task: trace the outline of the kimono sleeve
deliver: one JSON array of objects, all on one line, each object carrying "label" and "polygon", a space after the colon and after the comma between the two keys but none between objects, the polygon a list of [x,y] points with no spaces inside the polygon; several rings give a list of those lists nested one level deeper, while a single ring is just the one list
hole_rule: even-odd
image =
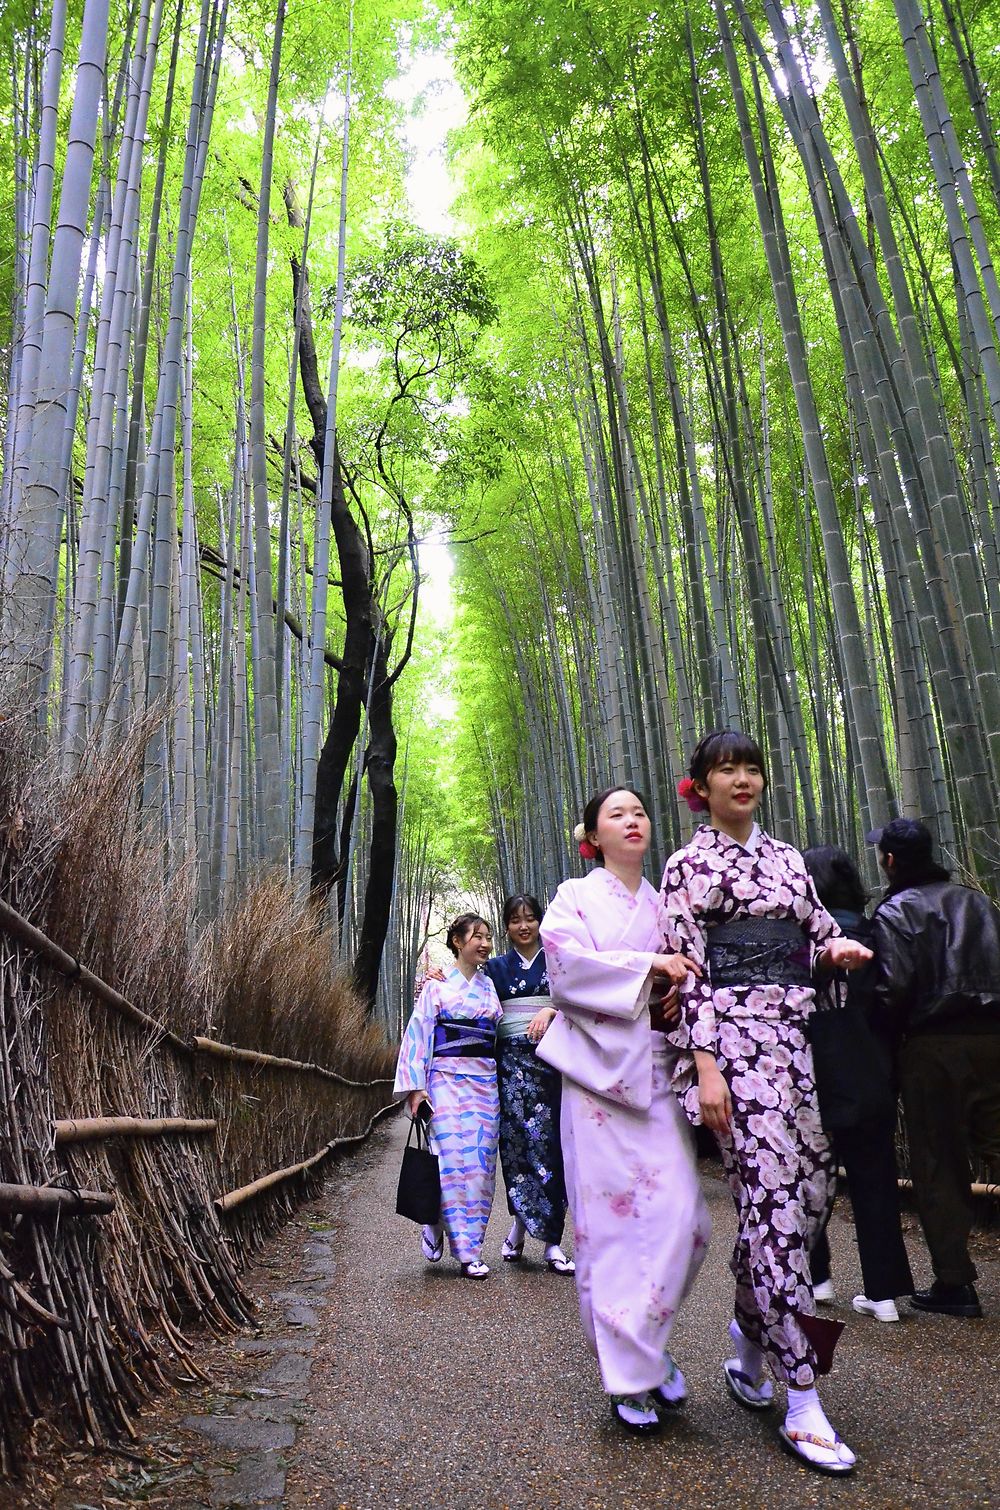
[{"label": "kimono sleeve", "polygon": [[647,1005],[653,952],[622,950],[601,950],[596,947],[583,910],[574,894],[571,883],[562,883],[545,913],[540,932],[545,954],[552,1004],[567,1014],[582,1012],[635,1020]]},{"label": "kimono sleeve", "polygon": [[414,1090],[425,1090],[433,1051],[433,1037],[438,1005],[437,983],[429,980],[420,992],[401,1042],[394,1085],[394,1094],[404,1094]]},{"label": "kimono sleeve", "polygon": [[714,996],[708,975],[706,938],[704,928],[695,915],[683,863],[673,857],[668,862],[663,875],[661,897],[664,913],[665,947],[668,951],[683,953],[702,968],[701,978],[689,973],[679,988],[680,1005],[686,1034],[671,1035],[675,1042],[686,1036],[689,1048],[715,1052],[717,1036]]},{"label": "kimono sleeve", "polygon": [[812,877],[807,874],[806,897],[809,911],[801,920],[810,937],[813,947],[813,966],[825,946],[830,940],[844,936],[842,930],[835,920],[819,900]]}]

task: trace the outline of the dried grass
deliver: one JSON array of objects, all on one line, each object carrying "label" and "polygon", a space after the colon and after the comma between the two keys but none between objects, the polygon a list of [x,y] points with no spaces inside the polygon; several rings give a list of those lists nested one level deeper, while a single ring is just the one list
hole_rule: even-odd
[{"label": "dried grass", "polygon": [[[0,1217],[0,1470],[13,1473],[31,1421],[41,1414],[64,1418],[91,1444],[131,1432],[131,1417],[150,1389],[189,1369],[183,1329],[196,1319],[223,1330],[245,1322],[252,1307],[238,1276],[250,1252],[316,1182],[294,1181],[221,1219],[213,1198],[314,1153],[331,1139],[359,1132],[387,1097],[387,1085],[355,1091],[320,1077],[179,1053],[113,1012],[0,935],[0,1182],[116,1191],[119,1203],[111,1215],[49,1223]],[[193,924],[193,889],[184,872],[165,882],[159,841],[142,830],[138,802],[145,726],[110,753],[91,755],[70,787],[60,783],[52,759],[37,759],[32,728],[15,709],[0,712],[0,884],[12,905],[162,1025],[189,1042],[198,1033],[268,1053],[322,1063],[364,1083],[391,1072],[392,1050],[371,1026],[350,984],[331,970],[328,944],[287,884],[263,877],[224,920],[199,934]],[[214,1117],[217,1137],[173,1137],[54,1147],[53,1120],[102,1115]],[[16,1285],[69,1324],[65,1329],[39,1324],[18,1298]]]}]

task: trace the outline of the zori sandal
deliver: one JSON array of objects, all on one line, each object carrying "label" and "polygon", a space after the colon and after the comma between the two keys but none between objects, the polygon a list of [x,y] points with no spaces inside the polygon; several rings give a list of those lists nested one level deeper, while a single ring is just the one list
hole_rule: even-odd
[{"label": "zori sandal", "polygon": [[612,1413],[616,1421],[627,1431],[636,1435],[652,1435],[661,1429],[661,1422],[650,1393],[643,1392],[635,1395],[612,1394],[611,1399]]},{"label": "zori sandal", "polygon": [[[847,1476],[854,1471],[856,1460],[854,1455],[835,1432],[832,1438],[819,1436],[812,1433],[799,1431],[782,1425],[778,1432],[782,1448],[810,1469],[831,1476]],[[832,1455],[832,1461],[823,1459],[814,1455],[815,1450]]]},{"label": "zori sandal", "polygon": [[428,1262],[437,1263],[442,1259],[444,1246],[444,1234],[443,1230],[435,1237],[433,1228],[425,1225],[421,1232],[421,1250],[424,1257]]},{"label": "zori sandal", "polygon": [[520,1261],[523,1255],[524,1239],[517,1243],[512,1243],[509,1236],[503,1240],[501,1251],[501,1255],[504,1262],[513,1263]]},{"label": "zori sandal", "polygon": [[490,1271],[489,1267],[480,1260],[462,1263],[462,1276],[477,1280],[483,1280],[489,1275]]},{"label": "zori sandal", "polygon": [[755,1381],[740,1368],[738,1359],[730,1359],[723,1363],[724,1377],[728,1391],[734,1400],[746,1409],[757,1411],[769,1409],[773,1404],[773,1387],[771,1381],[765,1377]]},{"label": "zori sandal", "polygon": [[564,1275],[575,1275],[575,1262],[567,1257],[559,1245],[555,1244],[546,1248],[544,1256],[547,1267],[551,1272]]}]

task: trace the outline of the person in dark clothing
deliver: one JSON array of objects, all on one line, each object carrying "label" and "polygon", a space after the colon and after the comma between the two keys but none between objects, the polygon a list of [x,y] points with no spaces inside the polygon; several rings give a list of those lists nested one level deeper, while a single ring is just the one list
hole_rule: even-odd
[{"label": "person in dark clothing", "polygon": [[[839,1127],[833,1137],[835,1156],[846,1172],[853,1208],[864,1291],[853,1299],[854,1310],[884,1322],[900,1320],[895,1297],[912,1294],[913,1282],[900,1223],[895,1147],[896,1093],[893,1078],[891,1046],[872,1019],[868,992],[876,961],[847,977],[847,1002],[861,1006],[874,1033],[864,1035],[864,1047],[871,1062],[866,1066],[868,1083],[883,1091],[851,1127]],[[855,865],[845,851],[835,846],[821,846],[805,850],[803,857],[820,900],[846,934],[872,948],[871,926],[864,914],[868,897]],[[831,1303],[835,1297],[830,1275],[830,1253],[825,1225],[812,1250],[810,1262],[814,1295],[820,1303]]]},{"label": "person in dark clothing", "polygon": [[970,1154],[976,1153],[986,1162],[993,1179],[1000,1179],[1000,912],[981,891],[951,881],[949,872],[934,860],[932,836],[921,822],[896,818],[867,837],[877,845],[889,885],[872,918],[877,967],[872,987],[873,999],[901,1036],[898,1064],[915,1200],[936,1277],[929,1289],[911,1296],[915,1309],[975,1318],[982,1314],[968,1242],[972,1221]]}]

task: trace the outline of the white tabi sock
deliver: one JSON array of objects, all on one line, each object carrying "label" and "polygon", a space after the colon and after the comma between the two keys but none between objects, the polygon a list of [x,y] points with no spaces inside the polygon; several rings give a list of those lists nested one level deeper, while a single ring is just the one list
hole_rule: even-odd
[{"label": "white tabi sock", "polygon": [[526,1234],[526,1227],[519,1217],[515,1217],[513,1224],[508,1234],[507,1243],[513,1247],[523,1244]]},{"label": "white tabi sock", "polygon": [[[826,1416],[815,1387],[806,1389],[789,1387],[785,1429],[809,1434],[833,1442],[837,1434]],[[854,1464],[856,1455],[841,1441],[834,1449],[835,1456],[841,1463]],[[810,1451],[809,1456],[816,1456]]]},{"label": "white tabi sock", "polygon": [[745,1335],[735,1318],[729,1323],[729,1333],[736,1348],[740,1371],[755,1385],[759,1385],[766,1377],[766,1363],[764,1351],[754,1342]]}]

